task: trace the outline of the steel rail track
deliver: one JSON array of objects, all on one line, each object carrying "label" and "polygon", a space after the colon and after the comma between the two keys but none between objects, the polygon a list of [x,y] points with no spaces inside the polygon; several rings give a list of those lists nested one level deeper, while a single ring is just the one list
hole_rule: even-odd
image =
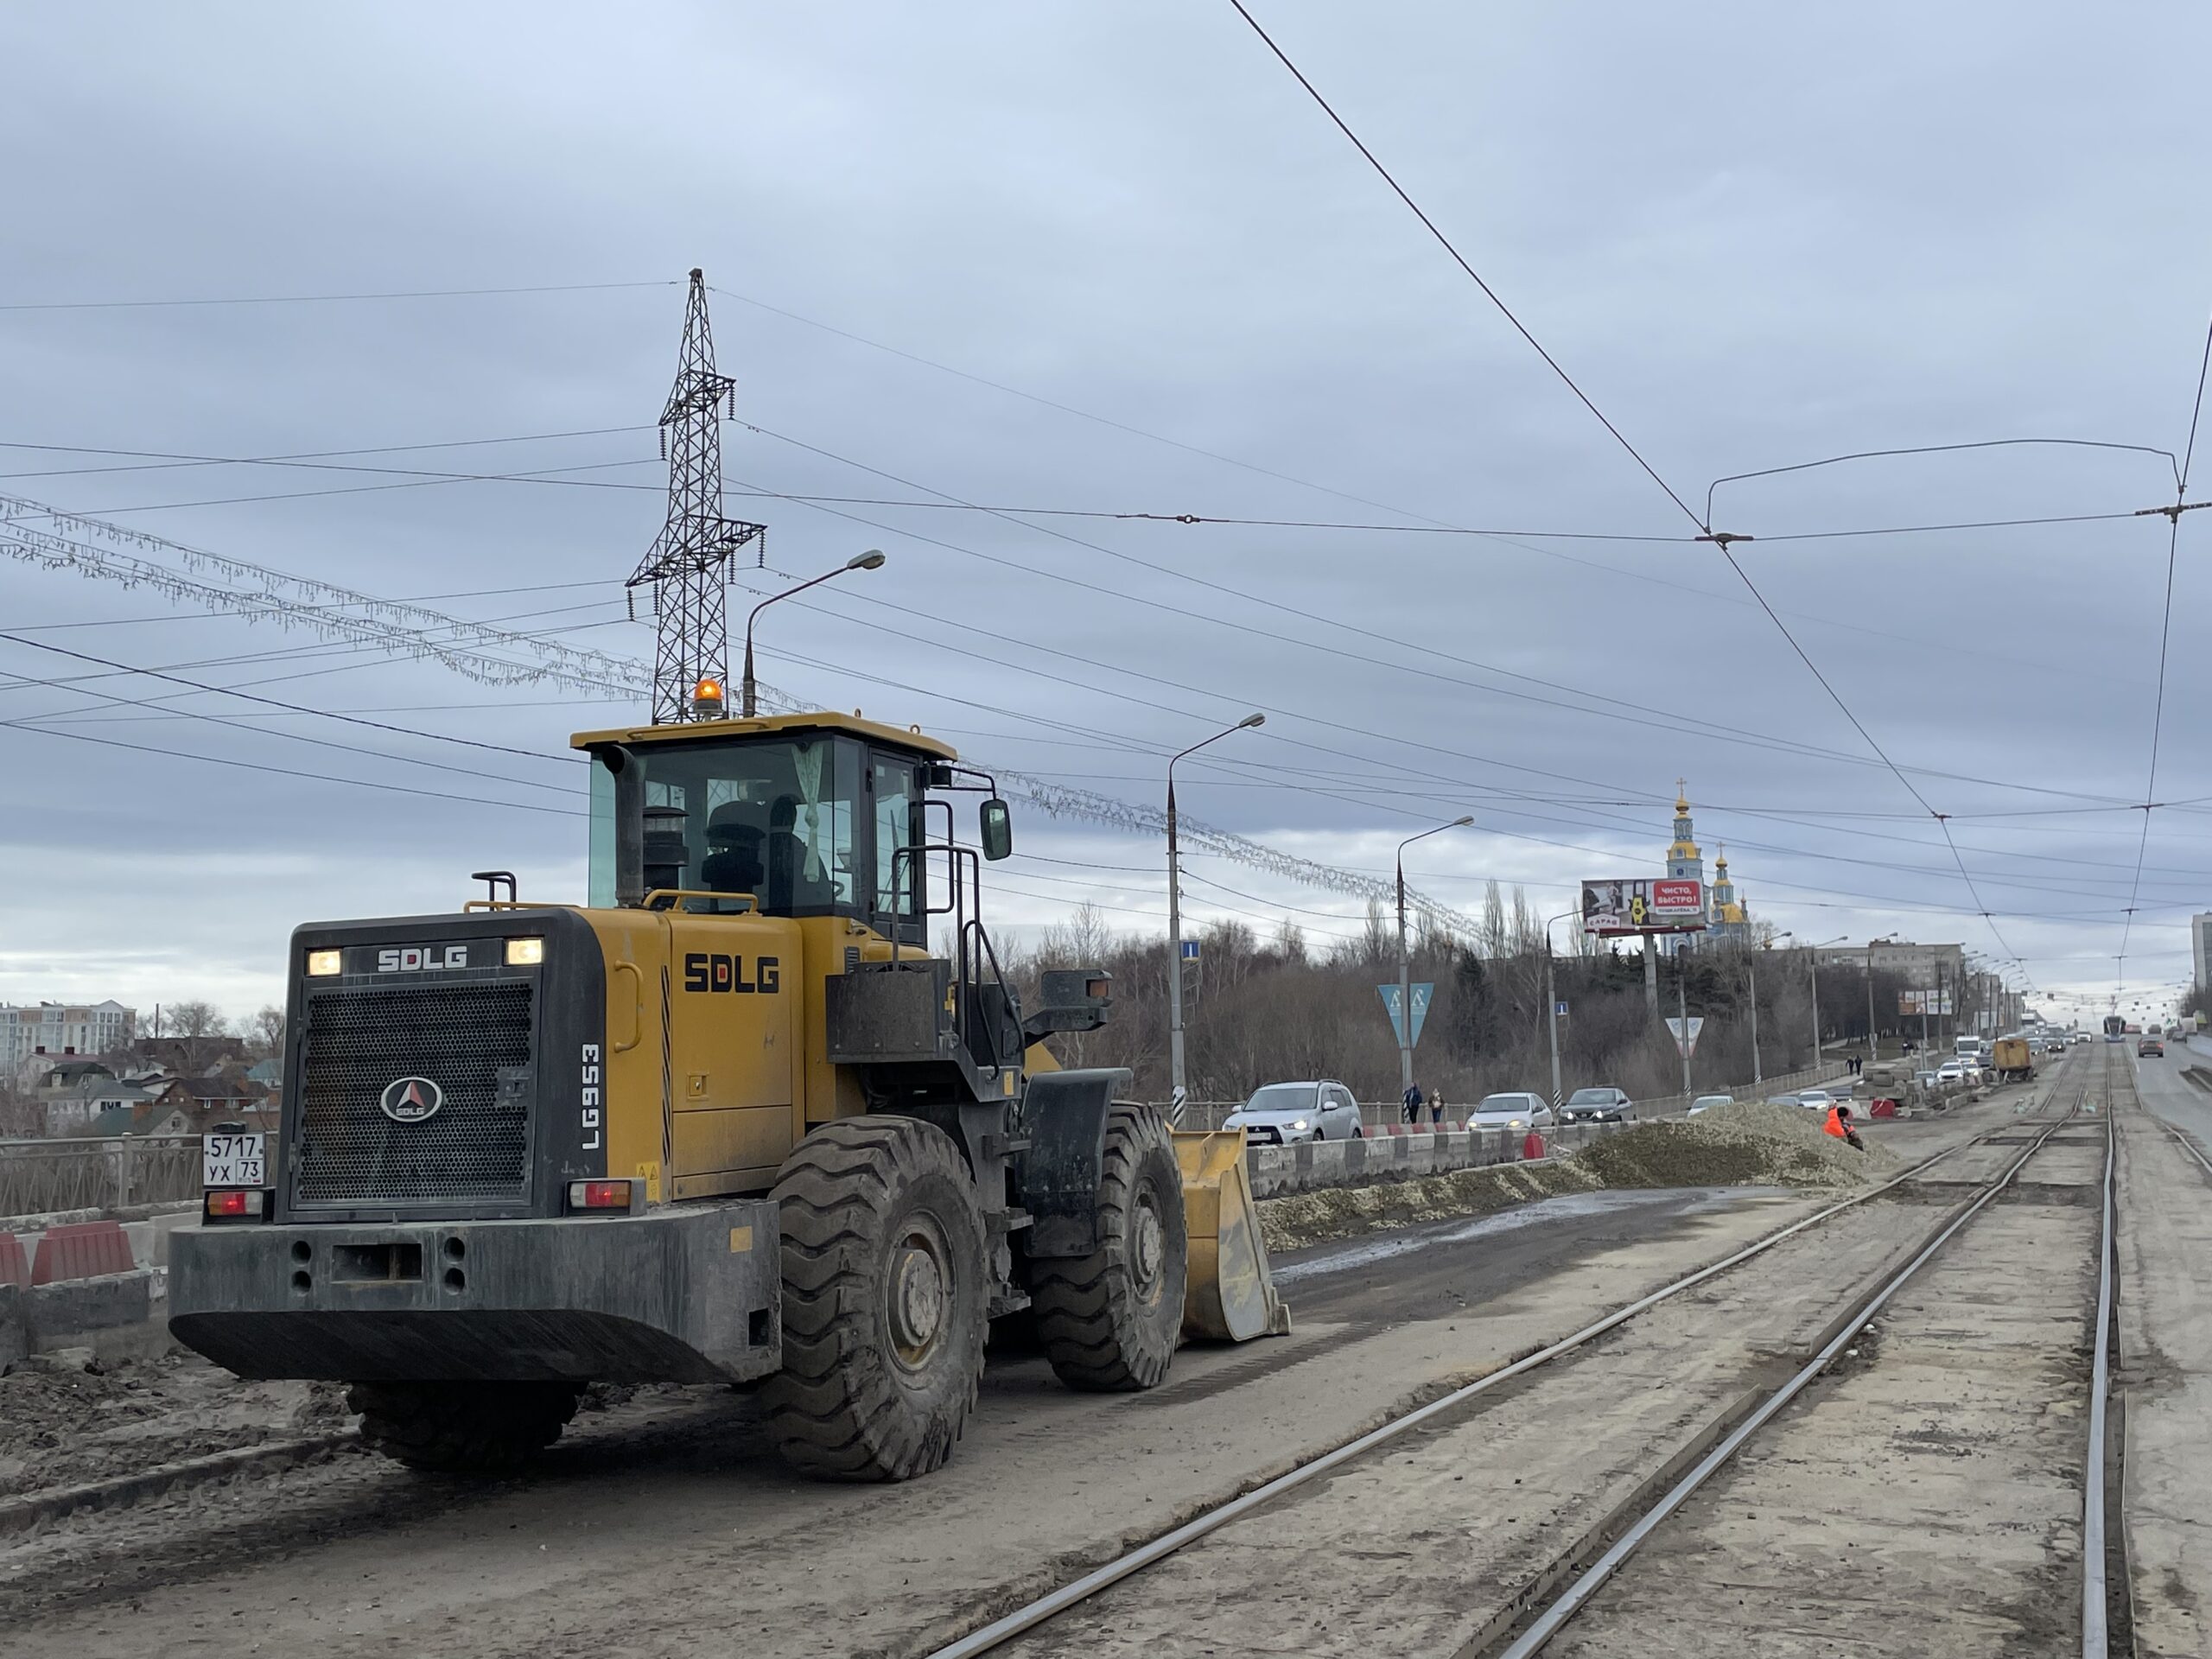
[{"label": "steel rail track", "polygon": [[[1541,1611],[1516,1639],[1500,1651],[1497,1659],[1529,1659],[1543,1649],[1567,1623],[1591,1600],[1645,1541],[1762,1428],[1810,1385],[1867,1324],[1959,1232],[2002,1193],[2052,1137],[2076,1119],[2089,1085],[2083,1077],[2073,1105],[1998,1177],[1942,1224],[1929,1241],[1853,1313],[1815,1357],[1779,1387],[1717,1444],[1578,1578]],[[2084,1656],[2104,1659],[2101,1502],[2094,1506],[2101,1528],[2097,1553],[2092,1557],[2084,1545]],[[2090,1649],[2087,1632],[2088,1575],[2094,1567],[2100,1644]],[[2103,1447],[2099,1435],[2090,1455],[2101,1460]],[[2107,1176],[2110,1166],[2111,1128],[2107,1117]],[[2098,1396],[2101,1399],[2101,1329]],[[2101,1493],[2101,1476],[2088,1490]]]},{"label": "steel rail track", "polygon": [[[2107,1463],[2107,1420],[2109,1410],[2110,1343],[2114,1290],[2114,1174],[2117,1152],[2116,1097],[2111,1055],[2108,1052],[2105,1071],[2106,1160],[2103,1170],[2097,1309],[2083,1488],[2081,1659],[2107,1659],[2109,1649],[2107,1526],[2109,1499]],[[2124,1059],[2120,1072],[2133,1092],[2133,1078]]]},{"label": "steel rail track", "polygon": [[[1921,1177],[1929,1169],[2000,1132],[1993,1128],[1908,1167],[1890,1179],[1783,1227],[1723,1259],[1668,1284],[1558,1340],[1420,1408],[1411,1409],[1343,1445],[1211,1510],[926,1655],[925,1659],[975,1659],[1175,1554],[1206,1535],[1491,1389],[1575,1351],[1637,1316],[1840,1214]],[[2088,1086],[2084,1077],[2072,1108],[1939,1236],[1938,1245],[2014,1176],[2050,1135],[2072,1120]],[[1845,1335],[1854,1333],[1879,1302],[1866,1309]],[[1821,1365],[1843,1345],[1840,1338],[1823,1351]],[[1933,1253],[1933,1244],[1913,1264]]]}]

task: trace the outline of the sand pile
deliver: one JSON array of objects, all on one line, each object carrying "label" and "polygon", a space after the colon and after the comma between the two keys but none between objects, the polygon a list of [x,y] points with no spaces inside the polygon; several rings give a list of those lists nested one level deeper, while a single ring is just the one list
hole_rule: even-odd
[{"label": "sand pile", "polygon": [[1802,1108],[1740,1103],[1709,1110],[1694,1118],[1655,1122],[1606,1135],[1573,1154],[1529,1165],[1507,1164],[1440,1175],[1287,1195],[1258,1203],[1263,1235],[1270,1250],[1282,1250],[1436,1220],[1490,1213],[1535,1199],[1599,1189],[1755,1185],[1840,1190],[1867,1184],[1896,1173],[1901,1160],[1870,1141],[1864,1153],[1821,1132],[1821,1116]]},{"label": "sand pile", "polygon": [[1815,1188],[1852,1188],[1896,1173],[1900,1160],[1870,1141],[1863,1152],[1821,1131],[1824,1115],[1806,1109],[1757,1103],[1743,1103],[1709,1109],[1694,1118],[1654,1122],[1602,1137],[1572,1156],[1605,1186],[1616,1188],[1747,1185]]},{"label": "sand pile", "polygon": [[1257,1204],[1263,1236],[1269,1250],[1282,1250],[1431,1221],[1490,1213],[1540,1198],[1593,1190],[1603,1184],[1588,1170],[1568,1158],[1528,1165],[1507,1164],[1407,1179],[1385,1180],[1363,1186],[1324,1189],[1262,1200]]}]

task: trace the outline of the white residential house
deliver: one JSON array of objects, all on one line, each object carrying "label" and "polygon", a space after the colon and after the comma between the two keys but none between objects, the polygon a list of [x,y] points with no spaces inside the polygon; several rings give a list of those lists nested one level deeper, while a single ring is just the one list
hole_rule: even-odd
[{"label": "white residential house", "polygon": [[0,1005],[0,1070],[15,1074],[34,1060],[95,1056],[119,1050],[130,1041],[136,1030],[136,1011],[111,1000],[95,1003],[39,1002],[32,1005]]}]

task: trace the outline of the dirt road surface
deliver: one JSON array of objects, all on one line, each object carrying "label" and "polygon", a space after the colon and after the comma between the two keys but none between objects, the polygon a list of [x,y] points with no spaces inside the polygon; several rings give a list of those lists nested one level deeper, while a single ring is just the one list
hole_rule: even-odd
[{"label": "dirt road surface", "polygon": [[2125,1421],[2126,1511],[2137,1652],[2145,1658],[2212,1654],[2212,1480],[2207,1479],[2206,1447],[2212,1445],[2212,1178],[2159,1124],[2163,1118],[2201,1138],[2212,1132],[2212,1096],[2183,1080],[2182,1068],[2205,1063],[2177,1046],[2165,1060],[2126,1058],[2135,1071],[2145,1113],[2120,1116],[2119,1360],[2126,1389]]},{"label": "dirt road surface", "polygon": [[[1067,1394],[1033,1357],[994,1362],[979,1411],[952,1465],[906,1487],[830,1488],[795,1481],[766,1449],[745,1399],[711,1390],[652,1393],[588,1420],[531,1479],[480,1489],[414,1477],[363,1455],[62,1522],[0,1542],[0,1654],[143,1655],[518,1655],[589,1650],[627,1656],[696,1652],[706,1630],[756,1655],[918,1654],[1205,1506],[1346,1440],[1395,1408],[1490,1370],[1821,1205],[1831,1197],[1737,1189],[1579,1194],[1522,1211],[1296,1252],[1278,1262],[1299,1325],[1292,1338],[1180,1355],[1173,1381],[1151,1395],[1099,1398]],[[1308,1566],[1274,1545],[1212,1586],[1210,1611],[1167,1594],[1145,1621],[1159,1653],[1247,1650],[1336,1652],[1339,1597],[1305,1603],[1308,1586],[1361,1586],[1351,1600],[1457,1631],[1468,1622],[1453,1583],[1540,1554],[1546,1535],[1600,1513],[1644,1473],[1654,1437],[1690,1432],[1808,1342],[1856,1285],[1896,1258],[1927,1205],[1870,1204],[1656,1311],[1597,1345],[1577,1381],[1493,1393],[1481,1409],[1337,1478],[1357,1517],[1315,1533]],[[1883,1131],[1903,1157],[1919,1158],[2011,1113],[2003,1097],[1962,1113]],[[1426,1651],[1395,1624],[1370,1651]]]}]

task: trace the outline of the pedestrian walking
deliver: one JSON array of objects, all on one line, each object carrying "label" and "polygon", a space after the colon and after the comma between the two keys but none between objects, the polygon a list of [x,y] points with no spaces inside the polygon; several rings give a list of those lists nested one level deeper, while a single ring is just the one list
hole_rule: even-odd
[{"label": "pedestrian walking", "polygon": [[1421,1109],[1423,1103],[1423,1094],[1417,1084],[1409,1084],[1402,1096],[1403,1121],[1409,1125],[1417,1125]]},{"label": "pedestrian walking", "polygon": [[1445,1103],[1440,1089],[1432,1089],[1428,1096],[1428,1103],[1433,1127],[1440,1127],[1444,1119]]}]

